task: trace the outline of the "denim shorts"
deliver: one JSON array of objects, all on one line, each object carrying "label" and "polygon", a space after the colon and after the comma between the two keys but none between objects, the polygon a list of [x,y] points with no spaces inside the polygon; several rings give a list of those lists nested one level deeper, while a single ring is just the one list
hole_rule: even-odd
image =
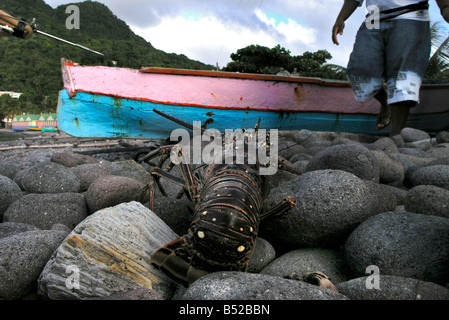
[{"label": "denim shorts", "polygon": [[429,60],[431,47],[430,36],[430,22],[405,19],[395,19],[397,20],[381,21],[379,29],[368,29],[364,22],[357,33],[353,50],[351,54],[347,69],[347,75],[353,89],[356,101],[366,102],[377,94],[386,81],[387,86],[388,102],[390,104],[405,101],[414,101],[419,102],[419,91]]}]

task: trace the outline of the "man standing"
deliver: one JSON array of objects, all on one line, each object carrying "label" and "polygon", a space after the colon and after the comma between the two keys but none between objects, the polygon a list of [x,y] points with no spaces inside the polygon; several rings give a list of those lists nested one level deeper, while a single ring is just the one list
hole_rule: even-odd
[{"label": "man standing", "polygon": [[21,38],[27,39],[31,37],[33,33],[32,27],[24,22],[25,21],[18,20],[13,17],[0,9],[0,37],[15,36]]},{"label": "man standing", "polygon": [[[419,91],[427,66],[431,51],[429,5],[427,0],[367,0],[366,5],[370,13],[358,31],[347,69],[348,78],[354,91],[354,96],[357,101],[365,102],[374,97],[380,102],[381,106],[377,121],[377,130],[387,127],[391,121],[392,127],[391,136],[399,134],[406,124],[410,109],[419,103]],[[338,46],[337,34],[342,36],[346,21],[358,7],[362,5],[363,0],[345,0],[342,8],[337,18],[332,31],[332,40]],[[436,0],[444,19],[449,23],[449,0]],[[384,82],[387,82],[387,93],[384,89]]]}]

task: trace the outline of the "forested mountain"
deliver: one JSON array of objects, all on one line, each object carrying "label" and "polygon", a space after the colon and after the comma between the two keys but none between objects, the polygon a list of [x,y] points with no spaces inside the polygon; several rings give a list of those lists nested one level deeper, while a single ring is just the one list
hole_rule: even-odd
[{"label": "forested mountain", "polygon": [[29,40],[14,38],[0,38],[0,91],[12,91],[24,93],[19,100],[11,103],[6,97],[0,98],[0,116],[10,113],[16,109],[25,112],[50,112],[56,109],[58,93],[62,88],[60,60],[63,57],[81,64],[90,65],[111,65],[113,61],[117,61],[117,67],[140,68],[144,66],[184,68],[189,69],[210,69],[214,67],[199,62],[191,60],[184,55],[169,54],[155,48],[143,38],[134,34],[127,24],[118,18],[103,4],[93,1],[87,1],[75,4],[80,8],[80,29],[74,29],[70,30],[66,28],[66,20],[71,15],[66,13],[67,4],[54,9],[41,0],[0,0],[0,9],[5,11],[17,18],[23,18],[30,22],[36,17],[38,29],[61,38],[77,43],[103,53],[105,58],[83,50],[46,37],[42,35],[35,35]]}]

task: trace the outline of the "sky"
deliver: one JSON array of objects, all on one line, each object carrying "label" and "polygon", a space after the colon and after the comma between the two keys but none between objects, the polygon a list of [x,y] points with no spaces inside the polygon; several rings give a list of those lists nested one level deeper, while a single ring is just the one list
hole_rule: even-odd
[{"label": "sky", "polygon": [[[322,49],[329,51],[333,58],[329,62],[346,67],[353,45],[356,33],[366,14],[365,4],[357,10],[347,21],[343,36],[339,37],[340,46],[333,45],[331,38],[331,31],[336,18],[343,4],[343,0],[328,0],[324,1],[310,0],[96,0],[107,5],[116,16],[127,23],[134,32],[147,40],[156,48],[169,53],[184,54],[191,59],[223,68],[231,61],[230,55],[240,49],[252,44],[265,46],[271,48],[278,44],[291,51],[291,55],[300,55],[306,51],[313,52]],[[432,21],[440,21],[447,25],[442,19],[435,1],[429,1]],[[62,4],[81,2],[78,0],[43,0],[54,8]]]}]

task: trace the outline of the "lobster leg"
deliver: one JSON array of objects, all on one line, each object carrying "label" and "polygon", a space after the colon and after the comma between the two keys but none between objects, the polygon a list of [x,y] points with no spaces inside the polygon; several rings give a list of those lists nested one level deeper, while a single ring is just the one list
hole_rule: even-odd
[{"label": "lobster leg", "polygon": [[154,197],[155,195],[154,180],[151,174],[150,176],[150,180],[148,184],[144,187],[143,191],[144,193],[148,191],[149,191],[149,208],[152,212],[154,209]]},{"label": "lobster leg", "polygon": [[186,188],[188,192],[188,194],[192,200],[196,199],[196,198],[198,194],[199,181],[194,174],[194,172],[191,165],[189,164],[181,163],[180,166],[181,171],[183,176],[186,183]]},{"label": "lobster leg", "polygon": [[[175,166],[170,160],[165,169],[160,169],[164,163],[170,156],[173,146],[164,146],[147,154],[142,160],[143,161],[151,165],[157,167],[150,172],[150,180],[146,187],[145,186],[144,192],[149,191],[150,197],[150,210],[154,209],[155,183],[163,196],[167,196],[166,192],[160,182],[160,177],[162,176],[179,184],[180,184],[184,187],[183,181],[180,183],[177,178],[167,173]],[[159,164],[152,163],[151,160],[160,156]]]},{"label": "lobster leg", "polygon": [[297,168],[289,161],[283,157],[282,156],[278,156],[279,162],[279,169],[292,173],[299,175],[303,174],[304,172],[301,171]]},{"label": "lobster leg", "polygon": [[177,152],[178,156],[181,160],[178,165],[180,169],[185,182],[184,188],[188,191],[187,197],[188,195],[193,201],[197,197],[199,184],[199,179],[195,176],[193,168],[189,160],[189,155],[184,154],[182,146],[176,145],[177,150],[174,151]]},{"label": "lobster leg", "polygon": [[[149,164],[158,168],[161,168],[163,164],[170,156],[172,149],[175,145],[170,145],[166,146],[163,146],[149,153],[140,160],[143,161]],[[159,156],[160,156],[160,160],[158,164],[156,165],[155,165],[149,161]]]},{"label": "lobster leg", "polygon": [[[160,182],[160,175],[162,172],[164,177],[170,177],[169,179],[177,183],[180,183],[176,177],[172,176],[164,171],[160,169],[155,169],[150,172],[150,177],[149,175],[150,180],[143,190],[144,192],[149,191],[149,201],[150,207],[149,205],[150,211],[154,209],[155,188],[155,184],[156,184],[159,190],[164,197],[167,197],[167,192],[166,194],[165,190]],[[183,182],[180,178],[181,182],[182,183]]]},{"label": "lobster leg", "polygon": [[286,197],[288,198],[284,199],[281,203],[267,211],[260,214],[260,220],[265,219],[272,216],[280,216],[285,214],[289,212],[288,211],[294,207],[296,203],[295,199],[291,197]]},{"label": "lobster leg", "polygon": [[[188,162],[187,155],[184,154],[181,146],[177,145],[173,145],[169,146],[164,146],[150,153],[142,159],[144,161],[148,163],[153,159],[160,156],[160,160],[155,169],[150,171],[151,179],[147,187],[150,192],[150,206],[154,201],[154,185],[156,184],[163,196],[167,196],[167,195],[160,181],[161,176],[162,177],[183,187],[177,198],[181,198],[184,192],[191,200],[197,197],[199,181],[195,175],[192,167]],[[163,164],[167,161],[173,151],[178,153],[181,160],[179,164],[180,169],[183,176],[183,180],[168,173],[173,169],[175,164],[171,161],[163,168]],[[173,148],[177,148],[174,151]],[[151,205],[149,209],[152,209]]]},{"label": "lobster leg", "polygon": [[[144,191],[148,190],[150,193],[150,210],[154,210],[155,183],[159,190],[164,197],[167,197],[167,194],[164,189],[160,182],[160,178],[162,177],[179,185],[183,187],[182,192],[187,187],[184,180],[174,176],[162,169],[157,168],[150,171],[150,180]],[[179,199],[182,195],[181,192],[180,194]]]}]

